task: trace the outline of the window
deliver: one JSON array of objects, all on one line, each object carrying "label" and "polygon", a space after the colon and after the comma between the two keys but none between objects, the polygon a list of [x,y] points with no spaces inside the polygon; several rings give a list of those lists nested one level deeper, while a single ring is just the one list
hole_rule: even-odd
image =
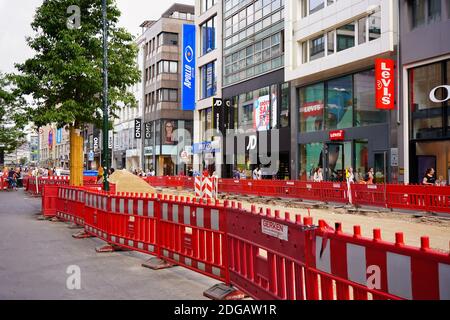
[{"label": "window", "polygon": [[202,47],[202,54],[205,54],[215,49],[216,49],[217,35],[216,31],[217,27],[217,18],[218,17],[214,16],[206,22],[205,23],[201,25],[201,35],[202,39],[201,43]]},{"label": "window", "polygon": [[324,8],[325,3],[324,5],[325,0],[309,0],[309,14],[311,14]]},{"label": "window", "polygon": [[[443,71],[441,62],[429,65],[415,68],[409,71],[409,86],[410,90],[409,99],[414,139],[422,139],[440,137],[443,135],[443,114],[442,103],[434,102],[430,100],[429,95],[433,88],[442,85],[442,75]],[[443,95],[447,93],[441,89],[436,91],[436,97],[443,100]]]},{"label": "window", "polygon": [[158,92],[158,102],[177,102],[178,100],[178,90],[176,89],[159,89]]},{"label": "window", "polygon": [[336,29],[337,41],[337,52],[353,47],[355,43],[355,23],[353,22],[351,23],[340,27]]},{"label": "window", "polygon": [[331,80],[326,83],[327,89],[327,100],[325,112],[325,129],[338,129],[352,127],[353,123],[353,108],[352,75],[347,76]]},{"label": "window", "polygon": [[362,43],[366,42],[366,24],[367,18],[365,17],[358,20],[358,44],[362,44]]},{"label": "window", "polygon": [[335,40],[334,42],[335,36],[335,30],[328,32],[327,37],[327,55],[333,54],[334,52],[334,46]]},{"label": "window", "polygon": [[323,130],[323,122],[324,100],[324,83],[318,83],[320,84],[311,85],[306,87],[300,88],[299,93],[299,112],[300,132],[310,132],[319,131]]},{"label": "window", "polygon": [[[201,11],[202,13],[206,11],[211,8],[211,7],[215,5],[216,1],[217,0],[201,0]],[[231,2],[230,3],[231,5]]]},{"label": "window", "polygon": [[325,36],[323,35],[319,37],[311,40],[310,41],[310,61],[312,61],[318,58],[324,57],[325,55]]},{"label": "window", "polygon": [[440,21],[441,17],[441,0],[428,0],[428,23],[431,23],[435,22]]},{"label": "window", "polygon": [[381,123],[385,123],[387,118],[387,111],[376,109],[375,104],[375,95],[374,91],[375,81],[375,74],[374,69],[354,74],[354,103],[355,115],[354,126],[357,127]]},{"label": "window", "polygon": [[159,47],[163,45],[174,45],[174,46],[178,45],[178,34],[174,33],[163,32],[158,35],[158,47]]},{"label": "window", "polygon": [[412,28],[415,28],[420,26],[424,24],[425,22],[425,4],[426,4],[424,0],[412,0],[410,1],[411,11],[411,22]]},{"label": "window", "polygon": [[382,11],[378,10],[376,12],[370,15],[369,16],[369,41],[377,39],[381,36],[381,12]]},{"label": "window", "polygon": [[215,71],[215,62],[212,62],[207,64],[201,68],[201,88],[202,92],[201,94],[202,98],[206,98],[212,96],[216,94],[217,81],[217,77]]},{"label": "window", "polygon": [[177,73],[178,71],[178,62],[176,61],[172,61],[162,60],[158,62],[158,69],[157,73],[159,74],[164,73]]}]

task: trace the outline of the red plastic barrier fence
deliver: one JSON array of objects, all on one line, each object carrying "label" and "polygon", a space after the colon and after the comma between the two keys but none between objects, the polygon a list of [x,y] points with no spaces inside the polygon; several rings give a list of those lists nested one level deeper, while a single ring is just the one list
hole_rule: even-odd
[{"label": "red plastic barrier fence", "polygon": [[59,188],[58,193],[58,198],[56,206],[56,216],[62,220],[69,221],[81,226],[84,226],[84,213],[85,209],[84,207],[85,191],[83,187],[75,187],[65,186]]},{"label": "red plastic barrier fence", "polygon": [[90,234],[96,236],[101,239],[108,242],[110,241],[110,216],[109,218],[110,204],[109,197],[108,193],[101,191],[90,191],[85,192],[84,215],[84,223],[85,231]]},{"label": "red plastic barrier fence", "polygon": [[42,202],[42,212],[43,216],[50,217],[54,217],[56,214],[57,201],[59,201],[58,194],[59,187],[56,185],[43,185],[42,195],[43,195],[41,200]]},{"label": "red plastic barrier fence", "polygon": [[157,224],[159,212],[159,202],[154,194],[150,197],[141,195],[135,195],[131,196],[121,193],[120,194],[109,197],[110,205],[110,209],[108,215],[110,223],[109,226],[110,243],[129,248],[130,249],[154,255],[159,255],[159,248],[156,237],[157,235]]},{"label": "red plastic barrier fence", "polygon": [[335,232],[327,230],[325,221],[319,221],[319,228],[312,239],[308,254],[308,274],[309,280],[308,287],[311,299],[340,299],[344,300],[391,299],[450,299],[450,255],[436,252],[429,249],[429,241],[428,237],[421,237],[422,245],[420,249],[404,245],[402,233],[396,233],[396,244],[389,243],[381,240],[381,234],[379,229],[375,229],[373,239],[361,238],[360,226],[355,226],[353,235],[343,233],[341,225],[337,224]]},{"label": "red plastic barrier fence", "polygon": [[385,185],[381,184],[351,184],[351,188],[352,202],[355,205],[363,205],[381,207],[387,207],[385,196],[386,194]]},{"label": "red plastic barrier fence", "polygon": [[7,180],[5,178],[1,177],[0,178],[0,191],[5,190],[8,188]]},{"label": "red plastic barrier fence", "polygon": [[253,206],[253,213],[237,208],[227,208],[227,235],[229,246],[228,258],[230,271],[230,280],[232,284],[256,299],[295,299],[302,300],[306,298],[306,290],[304,284],[304,275],[306,264],[306,239],[309,231],[305,231],[298,215],[295,222],[289,214],[282,219],[278,211],[274,212],[269,210],[257,212]]},{"label": "red plastic barrier fence", "polygon": [[224,258],[227,254],[227,250],[225,240],[225,229],[226,225],[225,214],[223,205],[217,204],[212,205],[201,203],[191,202],[191,199],[177,198],[179,197],[166,197],[160,203],[161,216],[158,228],[159,235],[158,240],[161,250],[161,254],[163,258],[177,264],[222,281],[228,284],[228,269]]}]

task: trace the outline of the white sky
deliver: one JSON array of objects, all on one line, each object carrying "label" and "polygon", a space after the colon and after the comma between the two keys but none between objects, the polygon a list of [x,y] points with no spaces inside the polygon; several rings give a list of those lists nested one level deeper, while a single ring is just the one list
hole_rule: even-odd
[{"label": "white sky", "polygon": [[[35,53],[26,45],[25,36],[31,36],[33,32],[30,26],[36,9],[44,0],[0,0],[0,72],[15,72],[14,63],[21,63]],[[122,15],[120,19],[120,25],[124,27],[134,35],[139,35],[142,29],[138,26],[145,20],[157,20],[165,10],[167,10],[174,2],[194,5],[194,0],[116,0]]]}]

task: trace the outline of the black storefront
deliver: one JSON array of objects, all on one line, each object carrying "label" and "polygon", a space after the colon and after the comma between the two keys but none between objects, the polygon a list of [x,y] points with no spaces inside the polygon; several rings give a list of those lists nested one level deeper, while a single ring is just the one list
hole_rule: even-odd
[{"label": "black storefront", "polygon": [[[290,168],[291,146],[290,139],[290,91],[289,84],[283,82],[284,76],[284,70],[278,70],[262,76],[223,89],[225,105],[223,119],[225,126],[221,129],[225,132],[223,145],[224,155],[222,170],[222,177],[232,177],[235,170],[244,170],[247,177],[251,177],[251,170],[260,165],[264,178],[289,179],[291,175]],[[213,113],[213,119],[218,116]],[[215,123],[213,128],[218,128]]]}]

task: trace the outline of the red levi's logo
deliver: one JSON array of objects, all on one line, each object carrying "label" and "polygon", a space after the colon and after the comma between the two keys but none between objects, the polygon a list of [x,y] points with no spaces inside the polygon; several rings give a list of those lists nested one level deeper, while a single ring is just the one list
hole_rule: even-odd
[{"label": "red levi's logo", "polygon": [[344,140],[344,130],[336,130],[334,131],[330,131],[329,134],[329,139],[333,141],[339,140],[338,141]]},{"label": "red levi's logo", "polygon": [[376,100],[375,104],[377,109],[388,109],[390,110],[395,108],[394,81],[394,68],[395,64],[394,60],[388,59],[375,59],[375,84]]}]

